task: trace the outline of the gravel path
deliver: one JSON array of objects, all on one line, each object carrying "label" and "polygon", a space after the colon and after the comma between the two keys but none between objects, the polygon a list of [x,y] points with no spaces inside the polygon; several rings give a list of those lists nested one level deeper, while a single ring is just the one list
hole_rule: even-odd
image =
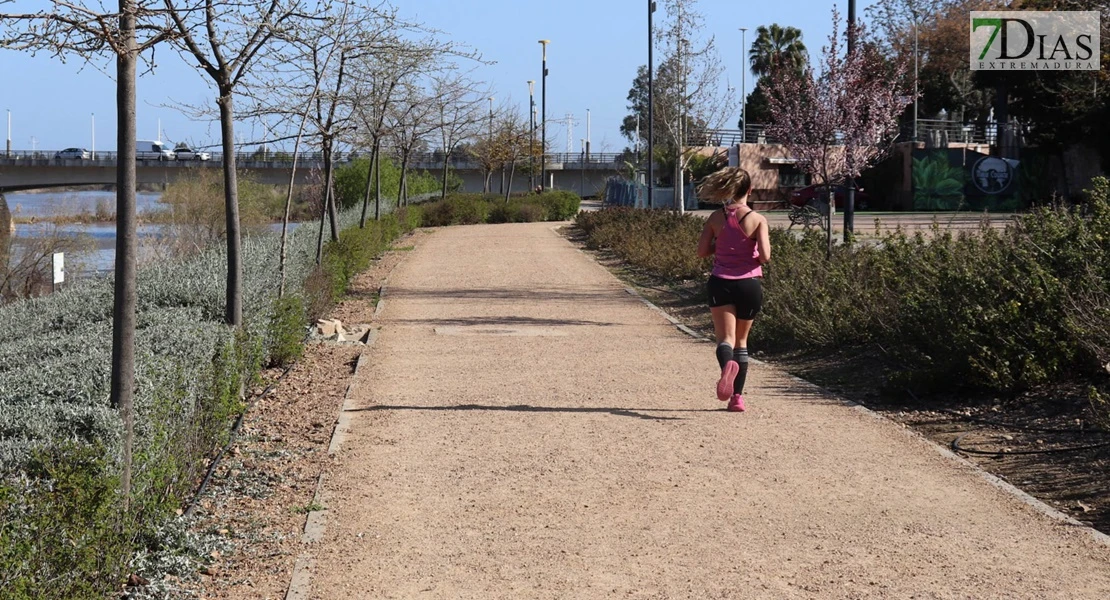
[{"label": "gravel path", "polygon": [[355,384],[351,429],[327,480],[328,526],[315,554],[313,598],[1110,598],[1110,549],[1083,528],[1052,520],[894,423],[851,408],[767,365],[754,365],[749,380],[748,413],[726,413],[713,392],[717,369],[711,345],[689,338],[624,290],[623,284],[545,224],[452,227],[434,232],[393,273],[381,322],[385,326]]}]

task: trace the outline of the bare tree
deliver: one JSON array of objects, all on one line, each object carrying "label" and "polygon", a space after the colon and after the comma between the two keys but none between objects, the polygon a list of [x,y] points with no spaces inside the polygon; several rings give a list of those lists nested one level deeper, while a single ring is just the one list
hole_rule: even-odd
[{"label": "bare tree", "polygon": [[478,86],[464,75],[452,70],[433,76],[432,91],[429,99],[434,109],[435,127],[439,134],[440,147],[443,153],[441,198],[445,198],[447,193],[449,169],[451,158],[460,144],[465,140],[476,134],[478,126],[486,119],[483,110],[486,94],[478,90]]},{"label": "bare tree", "polygon": [[910,97],[904,88],[905,62],[886,62],[876,45],[867,40],[865,29],[857,24],[856,39],[860,42],[852,53],[841,53],[840,16],[833,10],[833,29],[828,45],[822,49],[819,74],[810,67],[801,73],[791,69],[779,70],[771,79],[767,94],[774,121],[767,127],[768,135],[780,139],[797,161],[798,167],[812,176],[816,182],[829,188],[829,204],[827,230],[829,247],[831,252],[831,217],[834,211],[834,193],[831,186],[851,178],[858,178],[863,170],[879,161],[890,149],[898,131],[898,120]]},{"label": "bare tree", "polygon": [[404,82],[408,81],[426,69],[434,55],[435,41],[428,37],[415,42],[402,39],[399,34],[404,31],[411,33],[427,32],[417,24],[401,22],[394,16],[390,29],[394,37],[391,44],[383,44],[380,52],[361,54],[353,74],[353,90],[351,99],[360,131],[360,137],[369,141],[371,148],[371,159],[367,175],[367,180],[359,226],[364,228],[371,192],[375,195],[375,221],[381,218],[381,157],[383,142],[392,135],[390,117],[393,106],[405,89]]},{"label": "bare tree", "polygon": [[667,12],[671,25],[660,32],[665,59],[660,67],[668,66],[675,71],[671,76],[660,76],[658,81],[669,88],[656,91],[663,97],[673,98],[677,101],[656,103],[656,121],[662,124],[670,145],[676,153],[675,170],[676,210],[684,212],[684,177],[689,161],[697,150],[687,147],[689,134],[692,129],[712,129],[722,127],[736,110],[735,94],[722,85],[724,67],[719,57],[713,36],[699,42],[704,27],[703,18],[696,10],[697,0],[667,0]]},{"label": "bare tree", "polygon": [[110,397],[111,406],[120,411],[124,427],[121,484],[126,508],[130,501],[133,444],[134,352],[137,292],[136,283],[138,242],[136,232],[136,102],[137,68],[141,55],[172,36],[171,29],[160,11],[152,7],[154,1],[119,0],[117,12],[93,9],[76,0],[51,0],[49,9],[31,14],[0,14],[0,48],[37,52],[43,51],[63,60],[72,55],[89,62],[107,54],[115,59],[117,102],[117,187],[112,359]]},{"label": "bare tree", "polygon": [[305,17],[304,0],[270,0],[251,2],[216,2],[212,0],[184,0],[180,5],[171,0],[163,0],[165,9],[173,22],[178,46],[188,62],[210,78],[216,87],[222,139],[228,262],[225,319],[228,325],[237,328],[242,327],[242,266],[234,128],[234,96],[237,88],[251,70],[258,56],[277,33],[297,26],[295,20]]}]

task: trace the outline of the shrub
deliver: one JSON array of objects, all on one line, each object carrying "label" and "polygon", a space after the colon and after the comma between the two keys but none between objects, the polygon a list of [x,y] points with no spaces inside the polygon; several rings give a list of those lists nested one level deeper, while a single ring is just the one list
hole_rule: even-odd
[{"label": "shrub", "polygon": [[244,328],[234,332],[223,324],[226,260],[222,245],[209,246],[188,257],[155,262],[139,269],[133,455],[130,522],[122,523],[109,517],[122,513],[118,488],[121,427],[117,412],[108,407],[110,379],[112,281],[105,279],[83,281],[53,294],[0,307],[0,453],[0,587],[5,597],[66,598],[102,598],[117,590],[121,568],[137,545],[188,496],[213,449],[228,438],[230,421],[244,409],[242,390],[257,381],[262,364],[283,364],[295,358],[307,313],[317,317],[334,298],[341,296],[353,274],[366,267],[389,240],[414,227],[422,217],[422,210],[412,207],[357,229],[358,210],[341,213],[342,239],[325,247],[324,268],[315,268],[316,228],[296,227],[287,240],[286,297],[278,301],[278,236],[265,233],[243,238],[243,284]]},{"label": "shrub", "polygon": [[[1110,214],[1110,183],[1099,178],[1083,211],[1063,206],[1040,208],[1020,216],[1001,232],[985,222],[978,231],[954,235],[935,225],[930,235],[887,232],[878,244],[837,245],[827,261],[824,233],[812,231],[797,237],[788,231],[772,230],[773,262],[765,268],[765,304],[759,325],[753,329],[753,345],[774,348],[822,349],[877,344],[896,362],[904,365],[901,380],[937,390],[968,387],[1008,393],[1078,375],[1098,377],[1110,354]],[[705,278],[709,264],[693,257],[703,220],[666,212],[612,208],[578,215],[576,225],[585,235],[588,248],[611,250],[632,265],[669,279]],[[1106,407],[1105,393],[1092,392],[1092,405]]]},{"label": "shrub", "polygon": [[306,312],[303,300],[299,296],[289,295],[276,300],[274,310],[270,319],[268,335],[270,346],[268,352],[268,366],[273,367],[284,367],[300,359],[303,354],[303,344],[305,329]]},{"label": "shrub", "polygon": [[559,221],[567,219],[578,212],[581,199],[575,194],[564,191],[550,191],[542,194],[513,197],[507,203],[502,196],[474,194],[453,194],[442,200],[421,205],[424,210],[423,226],[437,226],[494,223],[550,221]]}]

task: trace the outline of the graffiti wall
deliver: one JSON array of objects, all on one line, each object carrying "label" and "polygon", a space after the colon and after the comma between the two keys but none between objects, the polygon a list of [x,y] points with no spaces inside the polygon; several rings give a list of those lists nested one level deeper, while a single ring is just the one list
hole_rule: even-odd
[{"label": "graffiti wall", "polygon": [[949,211],[962,210],[1002,212],[1018,210],[1028,205],[1021,191],[1021,184],[1023,169],[1022,160],[1006,159],[958,148],[954,149],[918,149],[913,152],[912,178],[914,210],[937,211]]}]

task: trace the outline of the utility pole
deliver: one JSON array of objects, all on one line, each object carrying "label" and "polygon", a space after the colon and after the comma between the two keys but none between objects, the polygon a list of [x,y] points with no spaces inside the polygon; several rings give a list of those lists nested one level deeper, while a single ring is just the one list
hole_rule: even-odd
[{"label": "utility pole", "polygon": [[741,115],[741,144],[746,143],[746,129],[748,125],[746,118],[746,75],[748,71],[748,65],[746,53],[746,34],[747,28],[743,27],[739,28],[742,33],[741,63],[742,69]]},{"label": "utility pole", "polygon": [[[844,225],[843,238],[845,242],[849,241],[854,230],[855,194],[855,187],[856,183],[854,177],[850,177],[848,182],[847,199],[844,214]],[[847,60],[855,60],[854,55],[856,31],[856,0],[848,0]],[[831,236],[831,225],[835,202],[835,193],[830,197],[829,218],[829,232]]]},{"label": "utility pole", "polygon": [[583,164],[580,165],[580,180],[579,197],[585,197],[584,178],[585,168],[585,164],[588,160],[588,138],[582,138],[581,143],[581,148]]},{"label": "utility pole", "polygon": [[546,163],[546,125],[547,121],[546,116],[546,82],[548,74],[546,49],[551,40],[543,39],[538,41],[542,47],[542,74],[541,97],[541,145],[544,150],[541,159],[541,186],[546,190],[548,186]]},{"label": "utility pole", "polygon": [[653,24],[653,14],[656,9],[656,1],[648,0],[648,109],[647,172],[647,200],[646,205],[650,208],[654,207],[653,197],[654,185],[654,114],[653,91],[654,77],[653,44],[654,31]]},{"label": "utility pole", "polygon": [[591,129],[591,116],[590,109],[587,109],[586,136],[584,146],[584,153],[585,161],[588,163],[590,159]]},{"label": "utility pole", "polygon": [[535,80],[528,80],[530,104],[529,112],[530,124],[529,166],[529,193],[535,189],[535,175],[534,152],[535,138],[536,118],[535,120],[536,110],[534,96],[534,92]]}]

